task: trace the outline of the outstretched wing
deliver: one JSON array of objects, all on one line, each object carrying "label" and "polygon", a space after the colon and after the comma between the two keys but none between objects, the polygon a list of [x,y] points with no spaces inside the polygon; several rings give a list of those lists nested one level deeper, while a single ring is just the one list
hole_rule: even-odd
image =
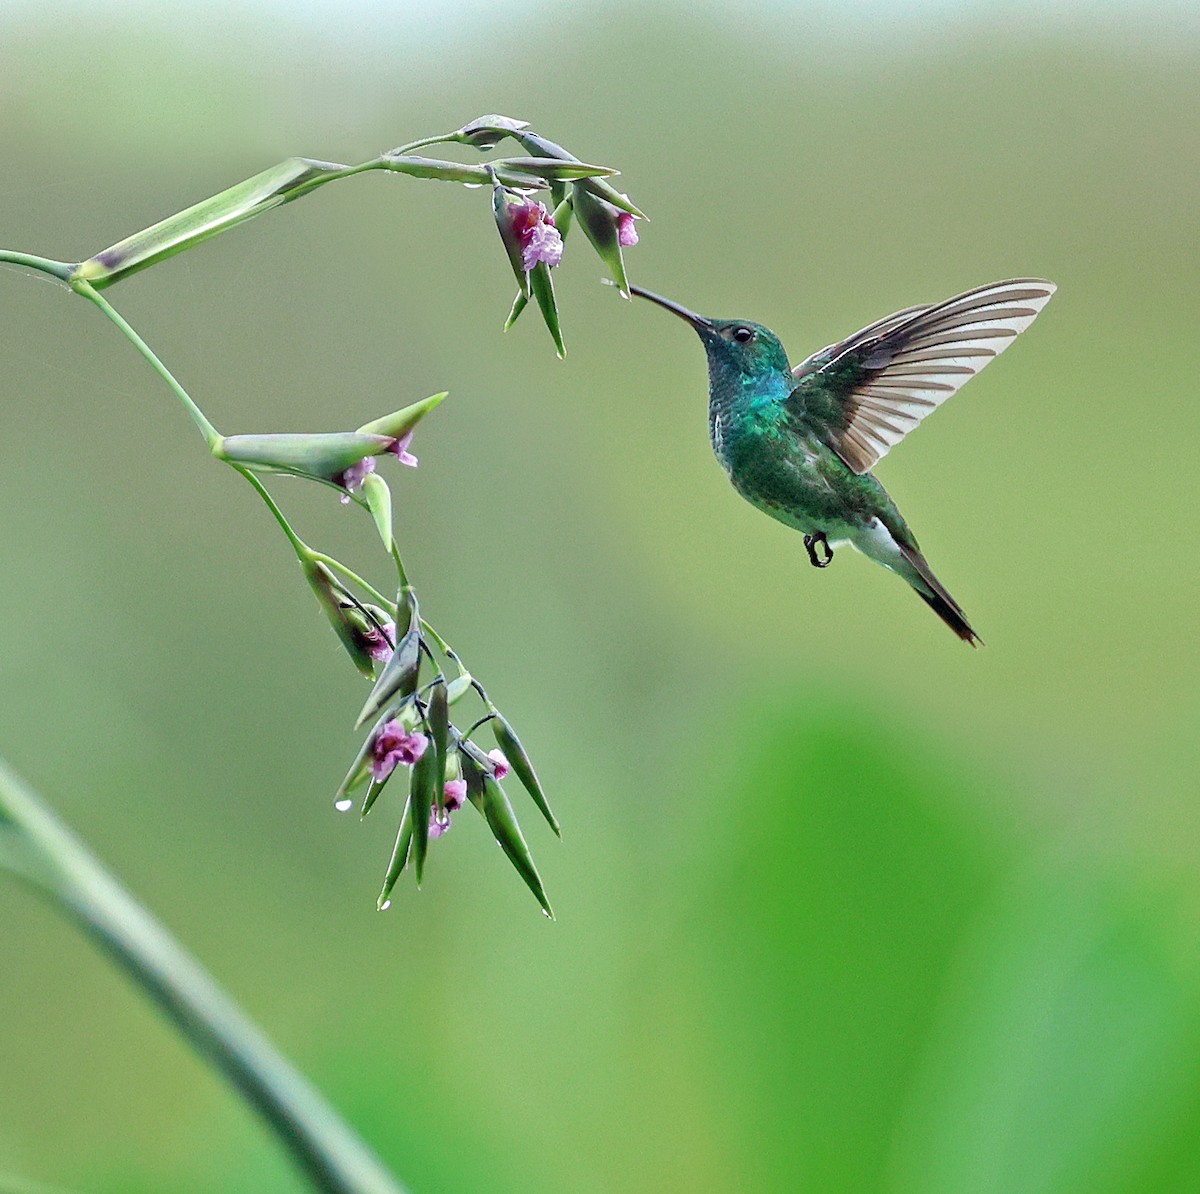
[{"label": "outstretched wing", "polygon": [[865,472],[1031,324],[1056,290],[1055,284],[1039,279],[1014,279],[971,290],[939,304],[911,308],[898,312],[811,356],[792,370],[798,384],[788,400],[788,411],[821,433],[855,473]]}]

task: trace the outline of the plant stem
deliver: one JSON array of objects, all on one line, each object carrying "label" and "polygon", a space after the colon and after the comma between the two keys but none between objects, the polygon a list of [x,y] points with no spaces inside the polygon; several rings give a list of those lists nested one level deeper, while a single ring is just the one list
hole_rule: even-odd
[{"label": "plant stem", "polygon": [[0,866],[24,855],[25,866],[9,868],[31,883],[93,938],[141,987],[205,1058],[214,1064],[260,1114],[316,1188],[326,1194],[404,1194],[404,1189],[310,1083],[290,1065],[193,957],[118,883],[48,808],[0,760]]},{"label": "plant stem", "polygon": [[351,166],[344,166],[337,170],[316,177],[289,190],[288,197],[289,202],[331,182],[350,177],[372,170],[382,169],[379,159],[372,159],[366,162]]},{"label": "plant stem", "polygon": [[210,449],[221,437],[195,402],[153,351],[120,313],[85,280],[72,276],[77,266],[30,254],[0,249],[0,263],[16,264],[40,271],[67,283],[78,293],[96,305],[123,333],[167,383],[186,408],[203,435]]},{"label": "plant stem", "polygon": [[297,535],[265,486],[251,470],[235,465],[230,465],[247,480],[260,496],[287,537],[302,564],[313,559],[325,559],[312,551]]},{"label": "plant stem", "polygon": [[93,303],[112,321],[166,382],[182,403],[198,427],[210,449],[221,439],[220,435],[183,387],[141,337],[115,308],[86,281],[78,278],[70,283],[75,291]]},{"label": "plant stem", "polygon": [[350,568],[334,558],[319,552],[312,552],[312,558],[316,561],[325,565],[332,571],[339,574],[345,579],[358,586],[373,600],[381,606],[394,608],[395,604],[392,600],[386,597],[373,586]]},{"label": "plant stem", "polygon": [[435,135],[408,143],[390,151],[386,156],[401,156],[408,155],[419,149],[437,144],[450,143],[453,137],[449,135]]},{"label": "plant stem", "polygon": [[60,262],[34,255],[6,250],[0,250],[0,263],[16,264],[37,270],[50,275],[64,282],[69,281],[71,274],[75,267],[73,264]]},{"label": "plant stem", "polygon": [[391,554],[397,570],[401,590],[406,594],[412,589],[406,573],[397,543],[393,537],[391,545]]}]

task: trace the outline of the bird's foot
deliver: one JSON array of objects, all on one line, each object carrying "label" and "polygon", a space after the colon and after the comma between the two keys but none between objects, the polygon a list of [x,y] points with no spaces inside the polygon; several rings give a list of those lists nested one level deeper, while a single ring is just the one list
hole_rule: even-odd
[{"label": "bird's foot", "polygon": [[[824,531],[811,535],[804,535],[804,542],[812,566],[819,568],[826,568],[833,559],[833,550],[830,546]],[[818,545],[824,549],[823,556],[817,552]]]}]

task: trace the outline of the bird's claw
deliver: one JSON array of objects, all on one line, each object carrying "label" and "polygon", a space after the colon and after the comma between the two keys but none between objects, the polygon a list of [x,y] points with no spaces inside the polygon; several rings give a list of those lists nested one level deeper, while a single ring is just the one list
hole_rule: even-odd
[{"label": "bird's claw", "polygon": [[[833,550],[830,546],[824,531],[812,535],[804,534],[804,542],[812,566],[819,568],[826,568],[833,559]],[[817,550],[818,545],[824,548],[824,555],[820,557]]]}]

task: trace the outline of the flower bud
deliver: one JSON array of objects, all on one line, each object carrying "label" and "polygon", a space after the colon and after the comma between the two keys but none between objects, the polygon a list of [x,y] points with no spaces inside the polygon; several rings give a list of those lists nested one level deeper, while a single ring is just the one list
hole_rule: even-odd
[{"label": "flower bud", "polygon": [[406,699],[415,692],[418,684],[421,659],[421,637],[418,618],[414,615],[410,629],[403,635],[379,676],[356,722],[356,729],[378,714],[394,701]]},{"label": "flower bud", "polygon": [[449,738],[449,711],[447,687],[443,681],[436,681],[429,696],[426,718],[435,760],[434,764],[437,781],[435,788],[435,805],[438,812],[442,811],[442,785],[445,777]]},{"label": "flower bud", "polygon": [[578,186],[622,211],[640,220],[647,220],[645,214],[630,201],[627,195],[616,190],[614,186],[605,179],[598,177],[590,177],[578,181]]},{"label": "flower bud", "polygon": [[387,437],[390,442],[385,450],[395,451],[395,442],[404,440],[413,430],[423,417],[438,406],[448,396],[448,392],[441,392],[404,407],[400,410],[372,421],[357,429],[356,434]]},{"label": "flower bud", "polygon": [[[348,495],[361,489],[375,467],[374,457],[390,452],[403,463],[414,467],[418,462],[409,450],[414,429],[420,420],[443,401],[447,393],[441,392],[363,425],[354,432],[307,434],[238,435],[219,438],[212,449],[213,455],[231,464],[256,471],[296,475],[338,486]],[[374,486],[374,493],[368,493],[367,502],[380,525],[380,533],[390,545],[390,536],[386,536],[386,520],[381,520],[382,503],[387,491]]]},{"label": "flower bud", "polygon": [[492,170],[499,180],[513,186],[522,188],[543,186],[547,182],[563,182],[616,176],[619,172],[613,168],[583,162],[576,158],[560,159],[545,157],[516,157],[497,159],[484,169]]},{"label": "flower bud", "polygon": [[526,299],[530,298],[529,279],[524,264],[524,247],[513,216],[514,205],[509,198],[509,192],[501,185],[495,184],[493,188],[493,213],[501,239],[519,288],[520,294]]},{"label": "flower bud", "polygon": [[448,704],[453,705],[469,693],[472,689],[473,677],[468,673],[463,673],[447,685],[447,694]]},{"label": "flower bud", "polygon": [[521,782],[556,835],[561,836],[560,826],[549,805],[528,754],[511,726],[498,712],[491,723],[496,741],[508,764]]},{"label": "flower bud", "polygon": [[434,751],[424,751],[412,767],[410,785],[410,799],[413,834],[412,846],[418,887],[422,881],[424,865],[428,847],[430,820],[436,801],[440,802],[443,790],[443,776],[437,769],[437,759]]},{"label": "flower bud", "polygon": [[[630,200],[603,177],[591,176],[579,181],[579,186],[591,192],[594,196],[607,202],[638,219],[646,219],[644,215]],[[577,158],[559,145],[529,130],[527,127],[512,132],[513,137],[531,154],[564,161],[578,162]]]},{"label": "flower bud", "polygon": [[467,740],[460,740],[459,744],[460,748],[459,761],[461,776],[467,785],[466,797],[482,814],[484,805],[484,787],[483,782],[486,769],[482,754],[474,744]]},{"label": "flower bud", "polygon": [[575,187],[573,197],[574,211],[586,235],[601,258],[607,266],[622,295],[630,298],[621,247],[637,243],[637,235],[633,225],[634,217],[628,213],[620,211],[611,204],[580,187]]},{"label": "flower bud", "polygon": [[[371,515],[385,549],[390,551],[393,545],[393,520],[390,490],[383,478],[377,473],[373,471],[363,479],[361,486],[362,499]],[[349,490],[343,501],[349,501]]]},{"label": "flower bud", "polygon": [[483,778],[482,811],[493,835],[518,873],[534,895],[548,917],[553,920],[553,912],[546,895],[544,887],[510,804],[499,784],[489,775],[485,774]]},{"label": "flower bud", "polygon": [[360,431],[317,434],[236,435],[220,438],[212,448],[213,455],[229,463],[258,472],[280,473],[299,476],[336,485],[349,491],[357,489],[365,476],[375,466],[364,462],[390,449],[393,438],[380,434]]},{"label": "flower bud", "polygon": [[303,573],[344,648],[359,671],[368,679],[374,679],[377,646],[373,635],[367,634],[367,627],[371,625],[371,619],[363,613],[363,608],[325,564],[306,557],[302,562]]},{"label": "flower bud", "polygon": [[497,114],[490,114],[479,117],[465,125],[449,138],[463,144],[471,145],[483,151],[491,150],[503,138],[528,127],[528,122],[520,121]]},{"label": "flower bud", "polygon": [[512,130],[511,134],[522,146],[531,155],[566,161],[579,161],[576,157],[561,146],[534,132],[526,125],[519,129]]},{"label": "flower bud", "polygon": [[405,805],[392,854],[380,894],[377,899],[377,910],[386,911],[391,905],[390,895],[400,875],[406,867],[410,857],[413,835],[411,801],[407,801]]}]

